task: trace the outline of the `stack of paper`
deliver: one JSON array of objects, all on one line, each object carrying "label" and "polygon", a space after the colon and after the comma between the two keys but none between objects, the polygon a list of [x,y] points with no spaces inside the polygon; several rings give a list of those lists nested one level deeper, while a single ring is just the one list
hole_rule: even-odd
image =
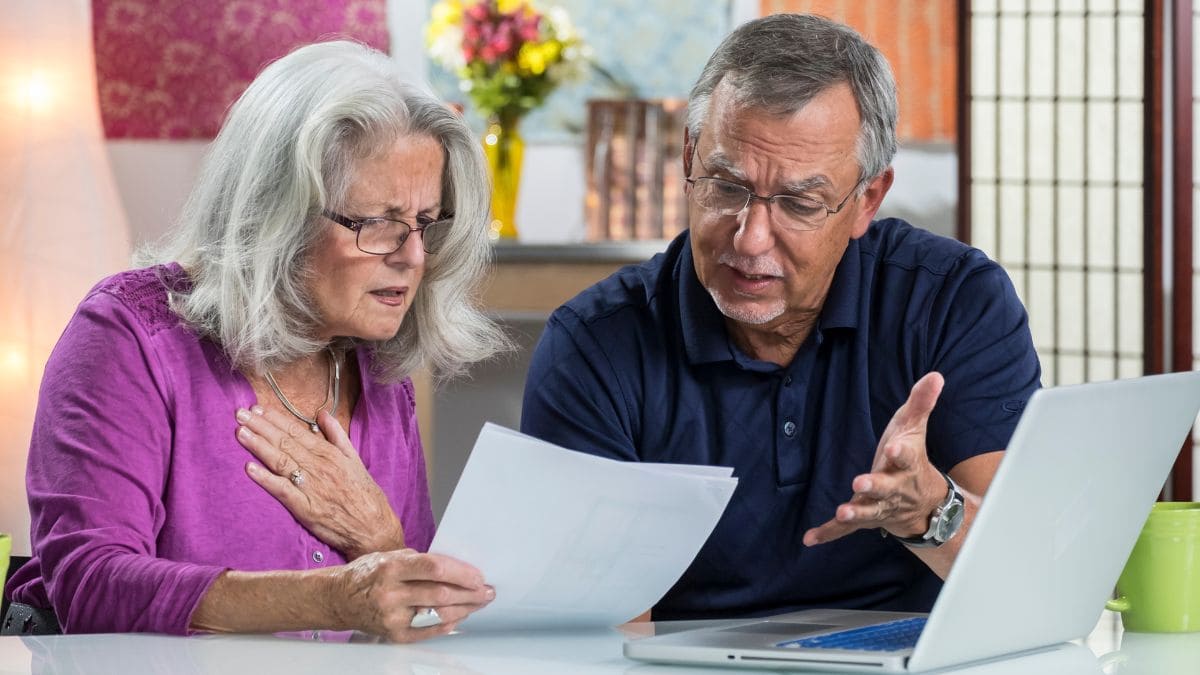
[{"label": "stack of paper", "polygon": [[715,526],[737,485],[730,468],[718,467],[620,462],[571,451],[490,423],[483,427],[429,550],[457,558],[478,567],[496,591],[495,601],[463,622],[466,629],[570,628],[615,625],[640,615],[662,597],[685,571]]}]

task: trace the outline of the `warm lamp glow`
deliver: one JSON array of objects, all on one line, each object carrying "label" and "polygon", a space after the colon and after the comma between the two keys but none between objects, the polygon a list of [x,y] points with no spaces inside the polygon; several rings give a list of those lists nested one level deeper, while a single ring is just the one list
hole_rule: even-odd
[{"label": "warm lamp glow", "polygon": [[21,106],[36,114],[49,110],[54,100],[55,88],[50,84],[50,79],[44,71],[33,71],[28,74],[25,79],[19,86],[18,100]]},{"label": "warm lamp glow", "polygon": [[0,378],[6,381],[14,380],[24,377],[28,371],[29,361],[26,350],[22,346],[14,344],[0,344]]},{"label": "warm lamp glow", "polygon": [[91,10],[89,0],[54,0],[50,2],[0,0],[0,163],[0,331],[0,427],[6,431],[0,438],[0,531],[13,534],[13,554],[29,554],[29,522],[24,485],[24,468],[44,363],[79,301],[98,280],[129,265],[129,235],[110,170],[100,123],[91,30]]}]

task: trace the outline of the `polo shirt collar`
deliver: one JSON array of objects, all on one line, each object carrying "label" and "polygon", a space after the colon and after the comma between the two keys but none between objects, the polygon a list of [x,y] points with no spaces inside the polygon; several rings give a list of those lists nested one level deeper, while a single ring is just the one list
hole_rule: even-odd
[{"label": "polo shirt collar", "polygon": [[859,308],[862,301],[860,297],[861,261],[859,243],[858,239],[851,239],[836,270],[818,322],[818,328],[822,331],[834,328],[858,328]]},{"label": "polo shirt collar", "polygon": [[[697,364],[736,360],[735,350],[727,332],[725,320],[706,289],[701,285],[696,274],[690,241],[690,232],[686,232],[675,272],[679,290],[679,304],[684,346],[689,363]],[[857,328],[861,265],[858,239],[850,241],[835,273],[818,325],[819,331],[836,328]]]}]

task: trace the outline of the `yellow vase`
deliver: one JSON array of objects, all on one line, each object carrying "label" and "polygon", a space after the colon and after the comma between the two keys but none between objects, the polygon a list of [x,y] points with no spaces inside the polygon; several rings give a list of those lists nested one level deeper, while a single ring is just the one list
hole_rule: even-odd
[{"label": "yellow vase", "polygon": [[493,238],[516,239],[518,235],[515,218],[523,156],[523,141],[518,130],[519,118],[493,118],[489,123],[484,138],[484,148],[492,180],[491,227]]}]

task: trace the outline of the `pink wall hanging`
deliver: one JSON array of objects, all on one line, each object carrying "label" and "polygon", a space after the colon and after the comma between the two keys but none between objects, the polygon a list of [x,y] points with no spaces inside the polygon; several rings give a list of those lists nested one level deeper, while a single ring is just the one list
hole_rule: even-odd
[{"label": "pink wall hanging", "polygon": [[208,139],[216,135],[228,107],[263,67],[298,46],[323,39],[349,37],[387,52],[386,0],[104,0],[93,0],[92,7],[99,99],[105,134],[109,138],[164,139]]}]

